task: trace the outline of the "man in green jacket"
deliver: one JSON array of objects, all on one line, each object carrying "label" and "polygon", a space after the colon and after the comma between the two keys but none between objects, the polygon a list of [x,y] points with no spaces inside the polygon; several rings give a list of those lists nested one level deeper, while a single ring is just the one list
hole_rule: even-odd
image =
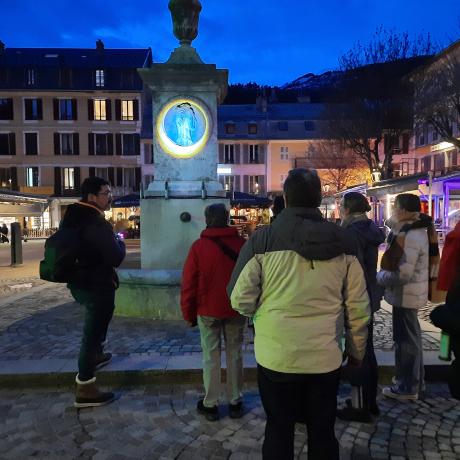
[{"label": "man in green jacket", "polygon": [[342,360],[341,339],[345,329],[345,348],[350,365],[359,366],[364,355],[370,314],[369,302],[364,275],[360,264],[355,255],[355,244],[343,229],[324,220],[318,208],[321,202],[321,183],[316,171],[300,168],[291,170],[284,184],[284,195],[286,207],[272,224],[256,231],[242,249],[228,288],[233,308],[244,315],[253,317],[255,329],[255,353],[258,366],[258,381],[261,398],[267,417],[263,450],[263,459],[294,459],[294,427],[296,420],[306,420],[308,435],[308,459],[339,460],[339,447],[334,433],[339,377]]}]

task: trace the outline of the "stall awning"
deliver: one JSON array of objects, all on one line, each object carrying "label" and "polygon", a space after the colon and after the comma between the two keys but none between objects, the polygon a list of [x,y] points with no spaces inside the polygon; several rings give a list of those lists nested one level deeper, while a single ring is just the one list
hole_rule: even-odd
[{"label": "stall awning", "polygon": [[139,207],[140,203],[140,199],[139,194],[131,194],[115,199],[112,203],[112,208],[120,208]]},{"label": "stall awning", "polygon": [[272,204],[272,200],[267,197],[264,197],[241,192],[234,191],[231,201],[231,206],[252,207],[268,207]]},{"label": "stall awning", "polygon": [[378,199],[382,198],[388,194],[392,195],[411,191],[418,190],[419,186],[419,180],[428,180],[428,173],[421,173],[419,174],[409,175],[396,178],[390,179],[376,183],[374,186],[367,189],[367,196],[374,197]]}]

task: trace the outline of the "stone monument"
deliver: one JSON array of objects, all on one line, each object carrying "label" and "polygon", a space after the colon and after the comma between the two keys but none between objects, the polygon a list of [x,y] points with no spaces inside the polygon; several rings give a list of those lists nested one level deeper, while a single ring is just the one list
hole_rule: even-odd
[{"label": "stone monument", "polygon": [[153,139],[155,178],[141,197],[141,270],[119,270],[121,285],[117,293],[117,314],[165,319],[180,318],[179,297],[182,267],[191,244],[205,227],[204,208],[215,202],[229,204],[222,186],[217,179],[218,146],[217,139],[217,105],[223,101],[227,91],[228,71],[219,69],[214,64],[205,64],[191,44],[198,33],[198,25],[201,3],[197,0],[170,0],[169,5],[173,22],[174,33],[181,45],[174,50],[166,63],[154,64],[148,69],[139,69],[140,75],[152,96],[153,110]]}]

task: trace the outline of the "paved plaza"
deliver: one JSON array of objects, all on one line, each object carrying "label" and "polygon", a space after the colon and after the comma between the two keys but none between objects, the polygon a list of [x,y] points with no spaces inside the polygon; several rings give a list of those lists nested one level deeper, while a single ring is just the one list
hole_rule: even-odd
[{"label": "paved plaza", "polygon": [[[73,408],[72,382],[74,378],[83,318],[83,308],[74,302],[65,286],[42,282],[20,268],[8,271],[8,276],[0,277],[0,378],[9,376],[0,382],[0,459],[164,459],[222,459],[241,460],[260,459],[265,417],[254,380],[253,336],[249,328],[245,336],[245,367],[249,378],[245,394],[246,414],[241,420],[229,419],[225,405],[221,406],[221,421],[208,422],[196,413],[196,402],[202,391],[200,383],[201,353],[198,330],[187,328],[182,320],[162,322],[151,320],[115,317],[110,328],[108,350],[114,354],[114,361],[99,374],[102,382],[112,382],[119,399],[111,405],[95,409],[77,410]],[[446,385],[441,382],[429,382],[422,400],[404,403],[380,399],[381,416],[374,424],[346,423],[338,420],[336,424],[342,459],[460,459],[460,404],[449,396]],[[386,305],[376,316],[375,343],[380,366],[392,365],[391,313]],[[421,312],[425,355],[432,364],[437,365],[438,333],[426,320],[430,307]],[[299,459],[307,459],[305,426],[299,424],[296,428],[296,454]],[[127,374],[131,370],[162,371],[148,374],[131,385],[116,376]],[[342,384],[338,403],[343,404],[350,391],[348,384]],[[194,372],[194,379],[188,379],[186,372]],[[169,380],[159,377],[172,374]],[[183,371],[179,376],[172,371]],[[6,270],[0,266],[0,275]]]}]

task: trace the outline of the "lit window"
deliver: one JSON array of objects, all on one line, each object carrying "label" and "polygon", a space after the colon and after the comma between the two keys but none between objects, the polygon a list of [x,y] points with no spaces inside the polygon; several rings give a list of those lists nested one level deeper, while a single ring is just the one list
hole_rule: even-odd
[{"label": "lit window", "polygon": [[94,102],[94,120],[101,121],[105,121],[107,120],[106,107],[106,100],[104,99],[95,99]]},{"label": "lit window", "polygon": [[124,121],[133,121],[134,119],[134,101],[132,100],[122,100],[121,103],[121,119]]},{"label": "lit window", "polygon": [[26,170],[26,185],[29,187],[35,187],[39,185],[39,174],[38,167],[27,167]]},{"label": "lit window", "polygon": [[75,186],[74,177],[75,177],[75,173],[74,168],[63,168],[63,175],[64,189],[67,190],[74,190]]},{"label": "lit window", "polygon": [[104,87],[105,83],[105,81],[104,70],[100,69],[99,69],[95,71],[95,82],[97,87]]},{"label": "lit window", "polygon": [[230,175],[225,175],[227,176],[223,176],[224,187],[225,191],[233,191],[234,187],[234,176]]},{"label": "lit window", "polygon": [[260,190],[259,181],[259,176],[249,176],[249,189],[250,193],[259,194]]},{"label": "lit window", "polygon": [[248,134],[257,134],[258,131],[258,127],[256,123],[249,123],[248,126]]}]

